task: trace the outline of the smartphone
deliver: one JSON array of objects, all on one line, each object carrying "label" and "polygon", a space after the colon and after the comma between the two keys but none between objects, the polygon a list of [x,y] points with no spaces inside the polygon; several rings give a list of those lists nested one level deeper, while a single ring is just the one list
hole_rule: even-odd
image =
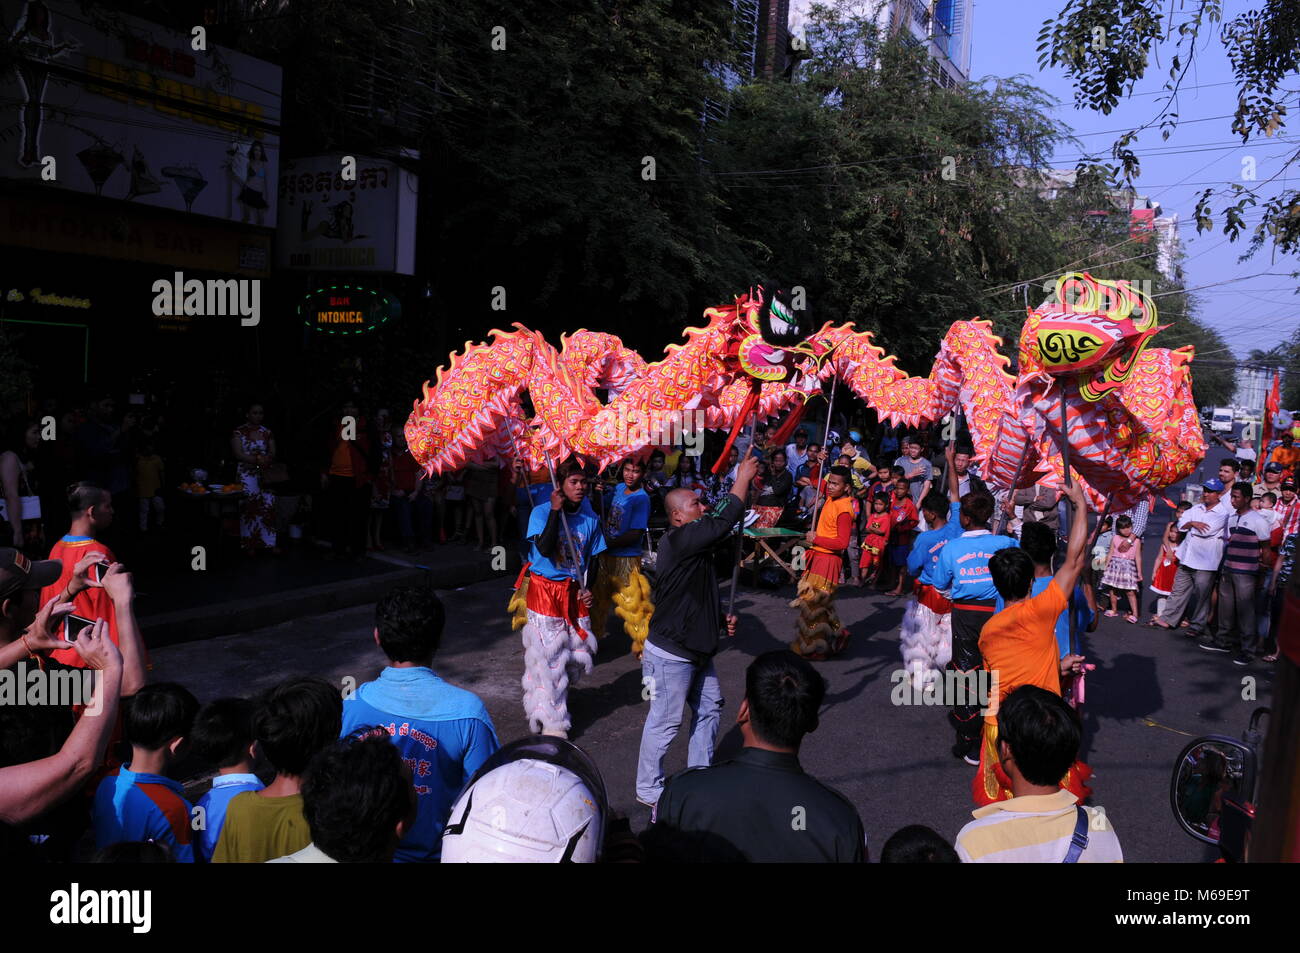
[{"label": "smartphone", "polygon": [[63,637],[66,642],[74,642],[85,628],[93,626],[95,620],[80,617],[74,614],[70,614],[65,619]]},{"label": "smartphone", "polygon": [[111,566],[108,561],[93,564],[89,569],[88,574],[88,578],[96,584],[102,584],[103,578],[108,572]]}]

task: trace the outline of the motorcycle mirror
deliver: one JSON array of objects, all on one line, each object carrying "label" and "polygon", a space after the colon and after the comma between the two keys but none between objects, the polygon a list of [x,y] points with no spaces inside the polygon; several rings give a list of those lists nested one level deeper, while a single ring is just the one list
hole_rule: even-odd
[{"label": "motorcycle mirror", "polygon": [[1175,764],[1171,780],[1170,799],[1174,814],[1184,831],[1195,838],[1208,844],[1219,845],[1221,838],[1220,819],[1225,810],[1225,800],[1242,804],[1253,800],[1256,769],[1255,752],[1243,742],[1225,736],[1213,735],[1195,739],[1184,748]]}]

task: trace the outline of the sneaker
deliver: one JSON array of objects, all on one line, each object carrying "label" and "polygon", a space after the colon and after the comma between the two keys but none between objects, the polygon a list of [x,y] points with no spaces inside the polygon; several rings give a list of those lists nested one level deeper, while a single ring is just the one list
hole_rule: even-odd
[{"label": "sneaker", "polygon": [[971,743],[963,740],[959,740],[951,747],[951,753],[954,757],[968,760],[973,747]]},{"label": "sneaker", "polygon": [[1199,645],[1203,650],[1221,653],[1229,653],[1232,649],[1211,638],[1200,642]]},{"label": "sneaker", "polygon": [[1242,666],[1247,666],[1251,664],[1253,660],[1251,653],[1244,651],[1240,651],[1233,657],[1232,661],[1235,665]]},{"label": "sneaker", "polygon": [[967,764],[975,767],[979,766],[980,762],[978,757],[972,753],[968,753],[962,758]]}]

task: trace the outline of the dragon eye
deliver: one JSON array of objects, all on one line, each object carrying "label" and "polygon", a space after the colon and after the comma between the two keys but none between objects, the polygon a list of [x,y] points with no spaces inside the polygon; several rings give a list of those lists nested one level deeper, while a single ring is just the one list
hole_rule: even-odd
[{"label": "dragon eye", "polygon": [[772,330],[778,336],[787,335],[794,330],[795,324],[792,316],[780,301],[773,301],[769,313]]}]

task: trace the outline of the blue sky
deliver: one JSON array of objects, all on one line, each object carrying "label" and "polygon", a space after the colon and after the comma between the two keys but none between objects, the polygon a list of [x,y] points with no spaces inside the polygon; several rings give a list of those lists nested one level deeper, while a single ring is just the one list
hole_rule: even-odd
[{"label": "blue sky", "polygon": [[[1191,219],[1196,200],[1205,187],[1242,181],[1243,159],[1253,157],[1257,182],[1276,174],[1300,143],[1300,109],[1291,95],[1293,122],[1272,139],[1259,139],[1244,146],[1229,128],[1237,101],[1229,61],[1214,29],[1213,42],[1201,44],[1176,108],[1182,123],[1166,143],[1157,127],[1143,132],[1134,148],[1142,160],[1142,174],[1135,184],[1139,192],[1159,202],[1164,214],[1177,213],[1180,217],[1186,288],[1232,282],[1196,292],[1201,319],[1221,332],[1238,357],[1245,357],[1253,347],[1268,348],[1300,328],[1300,297],[1295,294],[1296,283],[1288,274],[1300,268],[1297,257],[1276,256],[1267,245],[1246,262],[1238,262],[1246,241],[1231,242],[1218,230],[1198,234]],[[1040,24],[1063,6],[1062,0],[977,0],[973,14],[972,77],[1023,75],[1061,101],[1055,115],[1082,144],[1105,158],[1118,132],[1141,125],[1156,115],[1161,98],[1157,95],[1167,74],[1169,53],[1163,54],[1130,98],[1109,115],[1073,108],[1073,88],[1058,70],[1038,71],[1036,49]],[[1059,148],[1054,166],[1071,168],[1081,153],[1077,146]],[[1225,0],[1225,22],[1249,7],[1243,0]],[[794,0],[791,21],[797,21],[808,0]],[[1289,169],[1291,187],[1300,186],[1300,166]],[[1258,212],[1246,212],[1248,225],[1258,220]],[[1265,271],[1274,274],[1239,280]],[[1300,87],[1294,79],[1285,86]]]}]

